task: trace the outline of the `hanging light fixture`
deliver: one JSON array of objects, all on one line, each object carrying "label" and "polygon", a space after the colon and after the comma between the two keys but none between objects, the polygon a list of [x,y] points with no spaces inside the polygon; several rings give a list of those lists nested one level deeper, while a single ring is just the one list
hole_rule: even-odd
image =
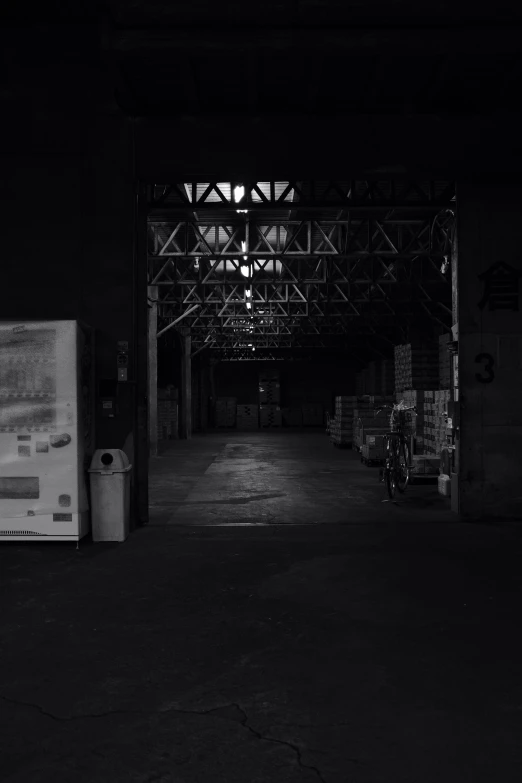
[{"label": "hanging light fixture", "polygon": [[243,198],[244,198],[245,194],[245,189],[243,185],[236,185],[233,192],[234,198],[235,203],[240,203]]}]

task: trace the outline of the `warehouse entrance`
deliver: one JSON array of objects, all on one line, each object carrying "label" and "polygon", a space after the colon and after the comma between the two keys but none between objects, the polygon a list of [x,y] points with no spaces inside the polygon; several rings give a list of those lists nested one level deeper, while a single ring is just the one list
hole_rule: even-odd
[{"label": "warehouse entrance", "polygon": [[[455,472],[454,439],[450,428],[452,327],[456,325],[455,185],[447,181],[284,181],[238,182],[224,180],[175,182],[147,186],[148,357],[149,439],[153,468],[172,460],[173,471],[178,454],[194,454],[193,487],[198,469],[218,471],[219,462],[242,453],[243,467],[258,476],[267,456],[273,462],[297,459],[298,453],[322,453],[320,471],[337,470],[348,458],[364,484],[378,463],[385,424],[370,421],[378,405],[403,399],[415,402],[421,415],[409,425],[415,474],[437,481],[442,452],[449,473]],[[168,471],[151,479],[151,507],[170,504],[153,496],[161,483],[164,490]],[[324,460],[333,454],[337,464],[326,468]],[[242,483],[236,470],[235,486]]]}]

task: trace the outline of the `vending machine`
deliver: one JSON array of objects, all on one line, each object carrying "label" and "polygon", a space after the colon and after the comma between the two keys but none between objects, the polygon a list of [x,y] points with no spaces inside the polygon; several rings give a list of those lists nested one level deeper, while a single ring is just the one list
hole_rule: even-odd
[{"label": "vending machine", "polygon": [[0,322],[0,540],[79,541],[90,529],[87,478],[87,471],[94,449],[94,335],[92,329],[77,321]]}]

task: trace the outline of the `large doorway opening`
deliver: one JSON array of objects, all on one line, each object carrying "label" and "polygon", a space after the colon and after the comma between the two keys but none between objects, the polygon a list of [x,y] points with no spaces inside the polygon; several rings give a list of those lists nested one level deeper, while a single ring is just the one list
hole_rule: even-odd
[{"label": "large doorway opening", "polygon": [[[299,449],[314,449],[305,437],[320,436],[321,444],[351,446],[354,451],[367,443],[357,441],[353,410],[369,429],[368,411],[384,400],[415,399],[422,411],[414,430],[416,471],[421,474],[435,471],[444,448],[448,447],[450,473],[455,470],[454,443],[447,427],[448,409],[452,396],[452,327],[456,324],[455,185],[447,181],[239,181],[172,181],[147,187],[147,230],[149,439],[151,462],[151,508],[175,509],[187,485],[197,486],[196,476],[181,478],[179,455],[193,453],[194,471],[204,470],[221,454],[242,454],[259,476],[255,450],[242,447],[243,432],[280,440],[281,455],[293,435],[302,434]],[[347,408],[352,412],[351,428],[347,421]],[[171,469],[161,470],[171,456]]]}]

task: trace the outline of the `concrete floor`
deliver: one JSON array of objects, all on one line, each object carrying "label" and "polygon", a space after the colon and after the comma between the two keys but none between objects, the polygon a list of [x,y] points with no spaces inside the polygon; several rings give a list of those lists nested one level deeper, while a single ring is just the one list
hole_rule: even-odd
[{"label": "concrete floor", "polygon": [[385,487],[378,479],[379,470],[361,465],[360,455],[350,449],[336,449],[322,429],[290,429],[244,432],[222,430],[194,436],[191,441],[172,441],[152,463],[150,484],[151,524],[181,525],[266,524],[363,524],[382,521],[383,507],[388,515],[401,515],[413,520],[422,512],[422,518],[441,522],[456,521],[450,510],[450,501],[438,494],[436,484],[409,487],[406,495],[397,497],[397,505],[388,503]]},{"label": "concrete floor", "polygon": [[[428,487],[418,487],[401,507],[385,504],[373,470],[362,467],[352,452],[334,450],[323,434],[220,433],[180,442],[153,463],[151,482],[154,511],[150,526],[136,530],[124,544],[55,544],[0,545],[0,779],[9,783],[209,783],[285,783],[289,782],[356,783],[513,783],[522,779],[522,646],[520,631],[522,534],[519,527],[459,523]],[[255,466],[257,475],[248,479],[247,465]]]}]

